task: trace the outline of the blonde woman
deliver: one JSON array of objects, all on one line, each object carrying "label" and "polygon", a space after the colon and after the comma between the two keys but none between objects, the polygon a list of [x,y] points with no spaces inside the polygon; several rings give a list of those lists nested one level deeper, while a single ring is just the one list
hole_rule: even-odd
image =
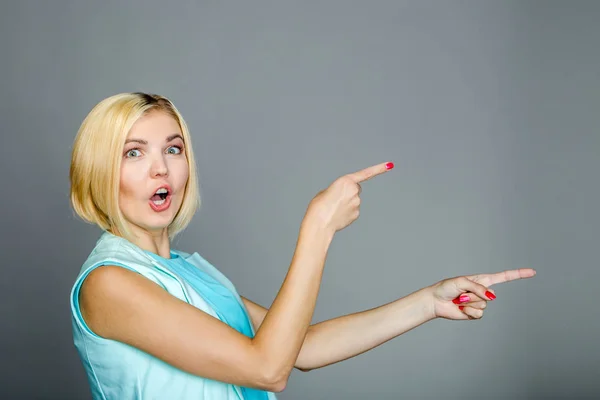
[{"label": "blonde woman", "polygon": [[197,252],[187,253],[170,247],[172,239],[187,226],[201,203],[190,134],[182,117],[171,101],[162,96],[139,93],[124,93],[107,98],[95,106],[84,120],[74,142],[70,174],[72,208],[82,219],[100,227],[103,232],[77,276],[71,294],[72,323],[74,342],[86,372],[94,399],[275,399],[275,392],[283,391],[293,368],[306,371],[341,361],[373,348],[432,319],[439,318],[462,320],[481,318],[487,302],[495,298],[491,285],[516,279],[533,277],[535,270],[524,269],[443,280],[378,308],[310,325],[328,250],[336,232],[351,224],[359,215],[361,183],[391,170],[393,163],[383,163],[340,177],[310,201],[301,224],[296,247],[285,279],[271,307],[267,309],[239,295],[233,284]]}]

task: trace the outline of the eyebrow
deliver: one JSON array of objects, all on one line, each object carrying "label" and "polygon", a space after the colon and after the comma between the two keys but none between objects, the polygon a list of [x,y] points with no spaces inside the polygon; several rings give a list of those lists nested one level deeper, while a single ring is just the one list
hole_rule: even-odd
[{"label": "eyebrow", "polygon": [[[145,140],[132,138],[125,140],[125,144],[129,143],[130,142],[136,142],[145,145],[146,145],[149,143]],[[167,143],[177,138],[179,138],[183,141],[184,141],[183,137],[179,134],[174,134],[167,137],[166,140]]]}]

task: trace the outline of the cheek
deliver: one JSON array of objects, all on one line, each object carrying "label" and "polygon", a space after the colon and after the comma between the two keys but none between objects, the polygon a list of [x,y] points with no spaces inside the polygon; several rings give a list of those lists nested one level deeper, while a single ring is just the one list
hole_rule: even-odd
[{"label": "cheek", "polygon": [[132,197],[136,195],[136,191],[141,187],[142,181],[142,174],[134,168],[132,168],[129,166],[124,166],[121,171],[120,178],[120,192],[122,197]]},{"label": "cheek", "polygon": [[178,164],[177,167],[177,183],[176,183],[180,188],[185,186],[187,182],[189,176],[187,160],[183,162]]}]

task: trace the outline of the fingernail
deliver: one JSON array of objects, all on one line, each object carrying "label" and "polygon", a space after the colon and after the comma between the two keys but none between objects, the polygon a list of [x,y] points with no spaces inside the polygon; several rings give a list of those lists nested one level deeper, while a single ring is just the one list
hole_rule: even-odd
[{"label": "fingernail", "polygon": [[459,308],[461,311],[464,310],[464,306],[459,306]]},{"label": "fingernail", "polygon": [[459,297],[452,300],[454,304],[458,304],[470,301],[470,297],[467,295],[460,295]]},{"label": "fingernail", "polygon": [[489,291],[486,291],[485,293],[486,297],[487,297],[491,300],[493,300],[497,297],[494,294]]},{"label": "fingernail", "polygon": [[392,162],[387,162],[389,163],[385,164],[385,168],[388,170],[392,169],[393,167],[394,169],[394,163]]}]

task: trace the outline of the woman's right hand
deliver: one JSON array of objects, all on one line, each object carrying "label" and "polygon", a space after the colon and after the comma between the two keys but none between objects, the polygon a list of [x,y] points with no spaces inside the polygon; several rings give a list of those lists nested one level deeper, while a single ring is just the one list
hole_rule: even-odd
[{"label": "woman's right hand", "polygon": [[328,187],[317,194],[311,201],[307,211],[307,215],[320,221],[325,224],[326,229],[334,233],[343,229],[349,225],[358,218],[359,214],[361,188],[360,183],[391,170],[395,166],[391,162],[375,165],[359,171],[339,177]]}]

